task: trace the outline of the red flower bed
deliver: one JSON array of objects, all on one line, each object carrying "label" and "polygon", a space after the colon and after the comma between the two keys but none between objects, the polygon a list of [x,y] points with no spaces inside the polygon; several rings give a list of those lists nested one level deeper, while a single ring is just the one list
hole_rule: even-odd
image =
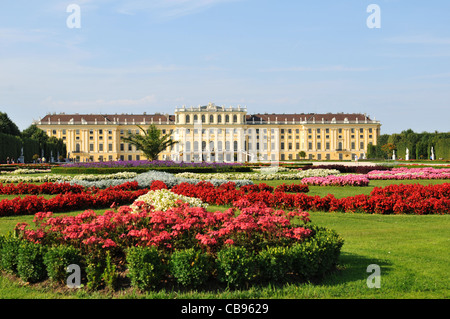
[{"label": "red flower bed", "polygon": [[223,212],[208,212],[204,208],[194,207],[178,202],[178,206],[165,212],[142,210],[135,214],[131,213],[131,209],[126,206],[120,207],[117,212],[109,210],[102,215],[97,215],[92,210],[88,210],[76,216],[66,216],[54,217],[52,213],[36,213],[34,221],[35,229],[28,229],[28,224],[22,222],[16,226],[16,231],[19,236],[30,241],[46,245],[61,244],[63,243],[84,249],[95,249],[99,248],[122,249],[133,246],[154,246],[167,251],[178,249],[197,247],[204,248],[212,252],[216,251],[225,245],[236,245],[262,248],[269,244],[277,245],[281,242],[287,244],[302,241],[314,232],[305,227],[293,225],[291,221],[295,218],[299,219],[305,226],[309,221],[309,214],[299,210],[288,212],[273,209],[262,205],[256,205],[243,209],[239,215],[235,216],[233,207]]},{"label": "red flower bed", "polygon": [[[24,183],[20,183],[16,184],[12,183],[10,184],[4,185],[0,183],[0,194],[11,195],[18,194],[16,195],[23,194],[35,195],[44,194],[50,194],[75,193],[81,193],[87,190],[99,190],[93,187],[87,189],[83,186],[79,185],[73,185],[69,183],[57,183],[47,182],[40,185]],[[107,189],[114,190],[138,190],[139,188],[137,182],[127,182],[117,186],[113,186]]]},{"label": "red flower bed", "polygon": [[248,207],[259,202],[273,208],[292,209],[297,208],[305,210],[355,212],[386,214],[446,214],[450,212],[450,183],[424,186],[419,184],[403,185],[392,185],[382,188],[374,188],[370,195],[359,195],[338,199],[331,194],[324,197],[307,195],[303,193],[287,193],[283,191],[287,187],[280,185],[279,190],[272,193],[266,190],[258,191],[257,185],[242,187],[238,190],[231,188],[231,184],[227,185],[228,189],[215,188],[211,183],[201,183],[194,185],[185,183],[173,188],[172,191],[181,195],[197,197],[204,202],[217,205],[231,204],[240,209]]},{"label": "red flower bed", "polygon": [[[244,186],[237,190],[235,183],[231,182],[215,187],[211,182],[200,182],[196,184],[182,183],[173,187],[171,191],[177,194],[198,198],[206,203],[216,205],[232,205],[237,208],[242,209],[250,207],[256,203],[262,203],[268,207],[283,209],[298,209],[316,211],[327,211],[358,212],[384,214],[447,214],[450,210],[450,183],[424,186],[419,184],[403,185],[392,185],[382,188],[376,188],[368,195],[359,195],[338,199],[331,194],[324,197],[316,196],[310,196],[301,192],[306,190],[305,185],[298,184],[288,185],[283,184],[275,188],[264,184]],[[120,205],[131,204],[137,197],[146,193],[148,189],[138,189],[137,183],[132,182],[102,190],[91,188],[82,190],[79,186],[70,186],[66,184],[48,183],[34,187],[26,184],[1,186],[0,190],[4,193],[16,193],[21,194],[27,191],[39,194],[54,194],[60,191],[67,191],[48,200],[40,196],[32,195],[23,198],[5,199],[0,202],[0,216],[5,216],[23,214],[32,214],[42,211],[48,211],[59,212],[92,208],[104,208],[113,205]],[[168,188],[162,181],[154,181],[150,186],[152,190]]]},{"label": "red flower bed", "polygon": [[0,194],[10,195],[17,194],[29,194],[33,195],[44,194],[58,194],[71,192],[74,193],[79,193],[83,192],[85,188],[79,185],[72,185],[69,183],[52,183],[46,182],[46,183],[39,185],[23,183],[13,184],[13,183],[5,185],[0,184]]},{"label": "red flower bed", "polygon": [[275,190],[275,191],[286,192],[302,193],[306,193],[309,192],[309,188],[308,185],[304,184],[293,184],[287,185],[284,183],[282,184],[277,186]]},{"label": "red flower bed", "polygon": [[74,193],[70,192],[59,194],[52,198],[46,200],[43,196],[31,195],[23,197],[17,197],[13,199],[4,199],[0,201],[0,216],[4,216],[32,214],[43,211],[47,211],[60,212],[93,208],[105,208],[113,205],[119,205],[130,204],[138,197],[146,193],[149,190],[128,190],[134,187],[134,183],[112,187],[102,190],[91,188],[79,193]]}]

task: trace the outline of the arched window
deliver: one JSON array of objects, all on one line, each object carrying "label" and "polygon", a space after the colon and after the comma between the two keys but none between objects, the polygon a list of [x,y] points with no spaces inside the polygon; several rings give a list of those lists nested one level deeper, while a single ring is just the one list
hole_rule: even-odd
[{"label": "arched window", "polygon": [[198,119],[198,116],[196,115],[194,115],[194,123],[197,123]]},{"label": "arched window", "polygon": [[218,123],[222,123],[222,119],[221,115],[218,115],[217,121]]},{"label": "arched window", "polygon": [[206,122],[205,117],[205,115],[202,115],[201,118],[202,123],[205,123]]},{"label": "arched window", "polygon": [[191,149],[191,142],[190,141],[186,141],[185,148],[186,146],[186,151],[188,151],[188,153]]},{"label": "arched window", "polygon": [[237,123],[237,115],[234,115],[233,118],[233,123]]},{"label": "arched window", "polygon": [[210,115],[209,120],[210,123],[213,123],[214,122],[214,118],[213,115]]},{"label": "arched window", "polygon": [[186,115],[186,123],[190,123],[190,116],[188,115]]},{"label": "arched window", "polygon": [[237,152],[238,150],[238,142],[236,141],[234,141],[234,151]]},{"label": "arched window", "polygon": [[225,123],[229,123],[229,115],[226,115],[225,119]]}]

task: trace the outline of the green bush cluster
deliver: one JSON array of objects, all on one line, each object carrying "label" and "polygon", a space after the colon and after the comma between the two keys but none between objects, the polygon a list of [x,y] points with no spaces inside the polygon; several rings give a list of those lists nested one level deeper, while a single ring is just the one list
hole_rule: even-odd
[{"label": "green bush cluster", "polygon": [[[37,282],[47,278],[58,284],[64,284],[69,274],[65,271],[70,264],[77,264],[84,270],[82,279],[88,289],[95,290],[104,287],[115,290],[119,279],[119,269],[124,270],[132,287],[142,291],[156,289],[166,282],[172,282],[186,288],[198,288],[210,281],[221,283],[232,288],[246,287],[256,283],[267,282],[284,283],[292,280],[309,281],[319,280],[337,264],[343,242],[342,238],[332,230],[316,226],[310,226],[315,234],[302,242],[289,246],[269,246],[257,251],[241,246],[228,245],[214,254],[194,248],[179,250],[167,255],[154,247],[131,247],[126,250],[124,258],[113,258],[112,252],[105,250],[81,257],[79,249],[69,246],[48,247],[18,239],[11,235],[0,237],[0,269],[18,277],[27,282]],[[123,265],[118,267],[121,259]]]}]

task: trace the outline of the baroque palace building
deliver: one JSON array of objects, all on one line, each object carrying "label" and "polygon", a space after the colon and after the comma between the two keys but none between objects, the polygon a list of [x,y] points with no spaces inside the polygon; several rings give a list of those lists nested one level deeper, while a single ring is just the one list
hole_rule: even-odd
[{"label": "baroque palace building", "polygon": [[286,161],[303,158],[318,160],[352,160],[358,158],[364,158],[369,144],[376,145],[380,132],[381,123],[364,114],[350,114],[338,113],[317,114],[313,113],[305,114],[247,114],[247,107],[223,107],[210,103],[205,106],[175,108],[175,115],[157,114],[49,114],[34,123],[50,136],[63,139],[67,146],[68,158],[78,162],[93,161],[137,160],[145,159],[142,153],[133,146],[123,142],[121,138],[130,134],[141,133],[138,125],[145,129],[154,124],[165,134],[170,134],[178,143],[161,153],[159,159],[189,162],[193,161],[220,162]]}]

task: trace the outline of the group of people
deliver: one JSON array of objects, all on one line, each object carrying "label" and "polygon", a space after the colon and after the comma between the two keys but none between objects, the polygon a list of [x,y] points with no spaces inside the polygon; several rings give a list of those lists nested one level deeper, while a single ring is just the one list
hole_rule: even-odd
[{"label": "group of people", "polygon": [[15,162],[14,158],[11,158],[7,157],[6,162],[8,164],[14,164]]}]

